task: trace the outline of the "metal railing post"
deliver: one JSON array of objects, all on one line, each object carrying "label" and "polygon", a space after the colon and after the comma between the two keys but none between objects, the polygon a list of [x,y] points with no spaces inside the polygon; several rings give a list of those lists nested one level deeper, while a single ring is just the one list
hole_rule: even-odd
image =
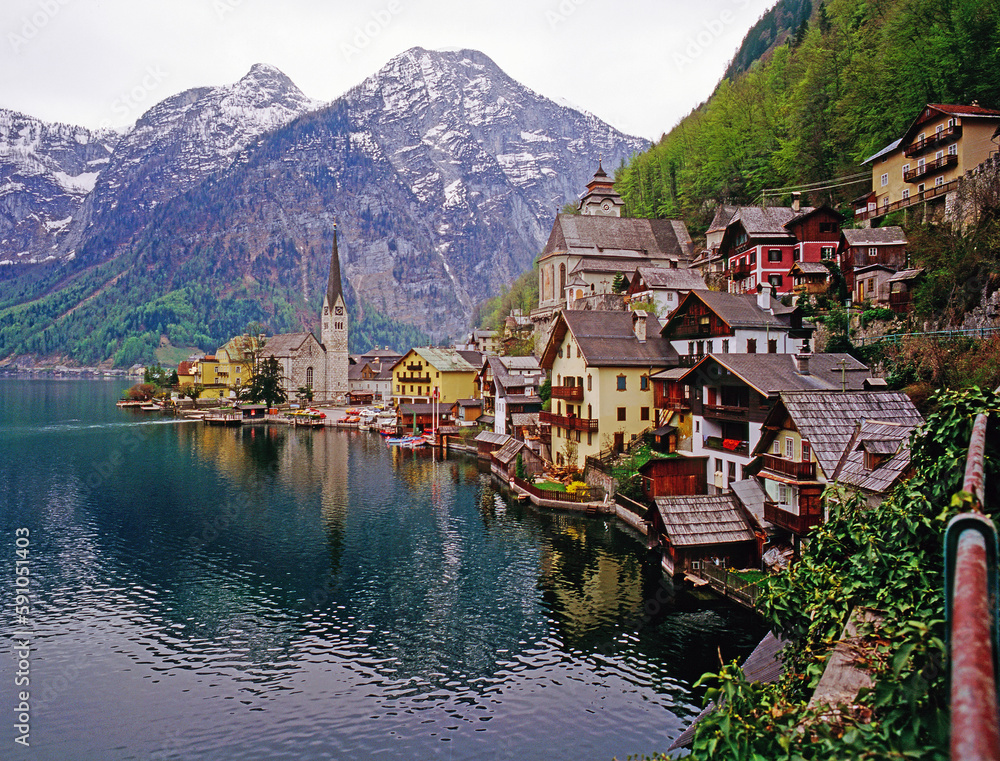
[{"label": "metal railing post", "polygon": [[997,693],[998,667],[998,624],[997,620],[998,586],[997,568],[998,550],[997,533],[992,521],[979,512],[984,500],[984,465],[987,416],[982,414],[976,418],[967,457],[963,491],[973,496],[973,512],[957,515],[949,522],[945,538],[945,587],[951,673],[950,697],[951,713],[950,756],[956,761],[1000,761],[1000,716]]}]

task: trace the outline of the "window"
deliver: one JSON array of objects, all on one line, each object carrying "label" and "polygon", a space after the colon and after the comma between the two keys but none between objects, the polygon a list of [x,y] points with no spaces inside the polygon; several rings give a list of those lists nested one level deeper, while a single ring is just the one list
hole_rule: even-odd
[{"label": "window", "polygon": [[868,250],[868,257],[873,258],[877,257],[878,252],[878,248],[876,247],[869,247]]},{"label": "window", "polygon": [[936,135],[940,135],[943,131],[944,129],[944,125],[937,125],[935,129],[935,133]]},{"label": "window", "polygon": [[825,260],[834,258],[835,249],[831,246],[822,246],[821,249],[821,259]]},{"label": "window", "polygon": [[768,354],[777,354],[777,339],[768,339]]},{"label": "window", "polygon": [[918,159],[917,166],[917,174],[923,174],[925,169],[926,163],[926,159],[922,157]]},{"label": "window", "polygon": [[832,222],[820,222],[819,227],[819,231],[822,233],[829,233],[836,232],[836,223]]},{"label": "window", "polygon": [[756,339],[752,338],[747,338],[747,354],[756,354]]},{"label": "window", "polygon": [[306,372],[306,381],[305,386],[311,388],[313,385],[313,367],[307,367]]},{"label": "window", "polygon": [[888,173],[883,173],[880,178],[880,183],[882,187],[884,187],[888,185]]},{"label": "window", "polygon": [[785,458],[790,460],[794,460],[794,439],[790,437],[785,437]]},{"label": "window", "polygon": [[648,421],[650,418],[650,411],[649,407],[640,407],[640,420],[644,421]]},{"label": "window", "polygon": [[627,390],[626,386],[627,378],[624,374],[617,376],[617,391],[623,391]]},{"label": "window", "polygon": [[581,440],[581,433],[578,429],[575,432],[575,440],[578,444]]},{"label": "window", "polygon": [[736,463],[731,460],[728,464],[728,481],[732,481],[736,480]]},{"label": "window", "polygon": [[592,432],[588,431],[587,436],[587,445],[590,446],[592,445],[592,436],[593,436]]},{"label": "window", "polygon": [[936,187],[941,186],[944,184],[944,180],[943,176],[938,176],[935,180],[935,185]]},{"label": "window", "polygon": [[779,484],[779,504],[786,505],[788,504],[788,487],[784,484]]},{"label": "window", "polygon": [[948,147],[948,155],[953,156],[957,156],[957,144],[953,144]]},{"label": "window", "polygon": [[588,374],[587,379],[587,389],[588,391],[592,391],[592,376]]},{"label": "window", "polygon": [[804,462],[809,462],[811,459],[811,447],[808,441],[803,440],[801,444],[801,460]]},{"label": "window", "polygon": [[768,281],[771,286],[775,288],[781,288],[783,284],[783,276],[780,274],[769,274],[768,277]]},{"label": "window", "polygon": [[617,407],[617,421],[626,421],[626,407]]},{"label": "window", "polygon": [[917,186],[918,193],[923,193],[925,189],[925,185],[922,183]]},{"label": "window", "polygon": [[797,262],[801,260],[801,250],[799,246],[796,246],[793,250],[792,254],[792,258],[793,262]]},{"label": "window", "polygon": [[902,175],[903,179],[905,179],[906,173],[909,172],[910,168],[910,164],[907,163],[902,166]]},{"label": "window", "polygon": [[780,456],[780,440],[776,438],[773,442],[772,450],[772,454],[777,455],[775,456]]},{"label": "window", "polygon": [[577,358],[579,358],[583,355],[579,346],[577,346],[576,349]]},{"label": "window", "polygon": [[640,390],[645,391],[649,390],[649,377],[646,375],[642,375],[640,378]]},{"label": "window", "polygon": [[755,265],[756,263],[756,251],[752,251],[749,255],[748,260],[748,264],[751,265]]},{"label": "window", "polygon": [[719,473],[723,473],[723,460],[720,458],[715,458],[714,463],[715,463],[714,472]]},{"label": "window", "polygon": [[694,355],[695,353],[695,344],[693,341],[688,343],[688,354],[690,355]]},{"label": "window", "polygon": [[782,251],[779,249],[768,249],[768,262],[782,262]]},{"label": "window", "polygon": [[943,150],[938,150],[935,155],[935,160],[939,160],[943,159],[944,155],[944,150],[942,149]]},{"label": "window", "polygon": [[910,194],[909,188],[904,188],[902,191],[902,199],[906,200],[907,199],[909,198]]},{"label": "window", "polygon": [[729,353],[729,339],[723,339],[722,344],[722,352],[725,353]]},{"label": "window", "polygon": [[700,421],[696,420],[695,423],[695,432],[698,433],[700,432]]}]

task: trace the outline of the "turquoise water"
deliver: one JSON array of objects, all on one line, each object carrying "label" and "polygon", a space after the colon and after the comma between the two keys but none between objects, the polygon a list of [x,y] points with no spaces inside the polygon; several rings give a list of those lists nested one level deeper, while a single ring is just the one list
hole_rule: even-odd
[{"label": "turquoise water", "polygon": [[[641,542],[611,521],[547,512],[504,502],[473,459],[453,456],[438,462],[426,452],[391,450],[369,433],[266,426],[214,428],[114,408],[123,382],[0,379],[0,517],[8,582],[0,610],[4,647],[0,655],[1,715],[12,716],[17,705],[15,633],[30,636],[30,753],[9,754],[16,732],[7,721],[2,758],[61,759],[609,759],[664,749],[698,710],[691,685],[703,671],[750,652],[762,633],[756,621],[726,607],[700,609],[665,603],[667,593]],[[28,529],[31,612],[22,624],[16,618],[14,574],[18,529]]]}]

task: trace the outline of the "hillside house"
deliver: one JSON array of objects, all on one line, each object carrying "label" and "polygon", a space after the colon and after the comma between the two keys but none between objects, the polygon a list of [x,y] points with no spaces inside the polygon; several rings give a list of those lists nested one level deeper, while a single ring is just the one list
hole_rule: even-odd
[{"label": "hillside house", "polygon": [[735,294],[704,290],[692,290],[682,300],[679,306],[665,319],[661,334],[688,365],[692,364],[705,354],[753,353],[791,353],[801,350],[803,341],[808,341],[814,329],[812,325],[803,321],[799,308],[785,306],[771,296],[771,287],[765,283],[756,294]]},{"label": "hillside house", "polygon": [[859,303],[867,299],[888,304],[888,290],[882,291],[885,280],[872,273],[881,272],[891,274],[907,268],[907,239],[901,227],[890,226],[878,228],[844,229],[837,250],[837,260],[853,299]]},{"label": "hillside house", "polygon": [[795,262],[788,273],[792,283],[792,291],[797,297],[818,295],[826,293],[829,287],[830,271],[822,262]]},{"label": "hillside house", "polygon": [[731,354],[727,355],[714,354],[705,357],[675,382],[689,388],[689,409],[692,419],[691,454],[710,457],[708,479],[710,493],[724,493],[734,481],[743,479],[753,451],[761,438],[762,427],[782,392],[797,390],[850,391],[863,389],[869,374],[866,366],[847,354]]},{"label": "hillside house", "polygon": [[677,354],[667,341],[660,337],[660,325],[656,318],[640,312],[563,311],[558,314],[540,362],[542,368],[549,371],[552,385],[551,411],[540,413],[540,422],[551,426],[551,453],[556,465],[582,469],[586,456],[595,455],[603,449],[622,451],[626,443],[643,431],[653,427],[653,394],[650,376],[657,371],[677,364]]},{"label": "hillside house", "polygon": [[855,220],[876,219],[894,210],[928,202],[941,203],[956,190],[960,179],[968,172],[975,169],[998,150],[993,138],[1000,122],[1000,112],[974,105],[927,104],[910,124],[900,137],[861,163],[872,166],[872,190],[855,201]]},{"label": "hillside house", "polygon": [[795,262],[817,262],[833,258],[840,235],[841,214],[826,206],[816,207],[800,207],[797,198],[790,207],[739,206],[726,227],[719,249],[729,275],[729,290],[734,293],[754,292],[760,284],[770,284],[776,294],[792,293],[792,284],[789,272]]},{"label": "hillside house", "polygon": [[825,519],[821,497],[826,485],[842,476],[849,487],[864,494],[870,504],[876,504],[907,469],[909,460],[908,447],[903,443],[923,419],[908,397],[900,391],[850,391],[817,390],[782,391],[763,423],[763,432],[753,449],[754,463],[748,470],[756,472],[763,483],[768,500],[764,510],[767,520],[800,538]]},{"label": "hillside house", "polygon": [[[666,267],[686,265],[692,255],[692,242],[686,227],[682,221],[621,218],[623,202],[600,165],[579,204],[579,214],[558,214],[545,247],[538,260],[539,274],[539,306],[531,315],[535,320],[548,319],[557,309],[567,306],[569,302],[587,297],[611,293],[615,275],[631,273],[639,266]],[[574,282],[573,289],[568,288],[571,278]]]},{"label": "hillside house", "polygon": [[631,275],[625,295],[625,304],[650,303],[654,305],[657,314],[667,316],[676,309],[685,295],[692,290],[707,290],[704,278],[698,270],[687,268],[658,268],[638,267]]},{"label": "hillside house", "polygon": [[388,348],[382,349],[377,347],[362,355],[352,357],[348,370],[348,379],[350,391],[354,393],[370,393],[375,401],[389,402],[392,398],[393,378],[392,370],[395,364],[402,358],[399,353]]}]

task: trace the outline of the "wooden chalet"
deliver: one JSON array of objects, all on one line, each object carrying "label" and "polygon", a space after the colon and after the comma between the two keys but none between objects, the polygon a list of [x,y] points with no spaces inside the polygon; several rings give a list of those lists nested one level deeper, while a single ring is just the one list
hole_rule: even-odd
[{"label": "wooden chalet", "polygon": [[921,268],[900,271],[888,279],[889,291],[889,308],[900,315],[912,311],[912,301],[913,291],[925,271]]},{"label": "wooden chalet", "polygon": [[707,457],[692,457],[676,456],[667,458],[653,458],[638,469],[643,481],[643,486],[646,497],[651,500],[661,497],[707,494],[706,476],[707,468]]},{"label": "wooden chalet", "polygon": [[[905,393],[891,391],[855,391],[846,393],[828,390],[783,391],[765,419],[759,440],[753,450],[754,460],[746,470],[759,476],[766,492],[765,519],[793,534],[796,540],[824,521],[822,494],[828,483],[835,481],[838,471],[850,476],[854,486],[868,492],[887,479],[891,484],[908,465],[908,453],[893,463],[864,487],[865,479],[886,462],[878,459],[881,454],[887,459],[902,453],[901,442],[923,419]],[[866,428],[866,420],[892,423],[895,427]],[[864,452],[875,453],[875,459],[865,459]]]},{"label": "wooden chalet", "polygon": [[476,436],[474,440],[477,446],[477,452],[479,459],[490,460],[493,453],[501,448],[508,441],[513,438],[506,434],[498,434],[492,431],[482,431]]},{"label": "wooden chalet", "polygon": [[528,480],[536,475],[543,472],[544,468],[542,461],[539,455],[526,446],[524,442],[509,437],[506,442],[497,450],[492,453],[490,459],[492,472],[506,479],[512,478],[517,475],[517,463],[519,457]]},{"label": "wooden chalet", "polygon": [[857,274],[860,269],[878,265],[894,273],[906,268],[908,261],[906,246],[908,241],[902,228],[897,226],[842,230],[837,250],[837,262],[843,274],[849,290],[854,294],[854,299],[859,302],[869,298],[877,298],[877,292],[873,295],[857,293]]},{"label": "wooden chalet", "polygon": [[676,574],[699,568],[704,563],[730,568],[759,568],[764,537],[733,494],[713,496],[700,495],[693,496],[658,497],[647,517],[651,524],[652,534],[658,542],[662,552],[662,567],[668,574]]},{"label": "wooden chalet", "polygon": [[827,291],[830,272],[822,262],[795,262],[789,272],[792,282],[792,291],[797,296],[807,295],[807,296],[823,294]]},{"label": "wooden chalet", "polygon": [[413,432],[424,430],[435,429],[442,425],[447,424],[450,420],[450,405],[446,404],[422,403],[404,403],[399,405],[397,410],[399,423],[403,429]]}]

